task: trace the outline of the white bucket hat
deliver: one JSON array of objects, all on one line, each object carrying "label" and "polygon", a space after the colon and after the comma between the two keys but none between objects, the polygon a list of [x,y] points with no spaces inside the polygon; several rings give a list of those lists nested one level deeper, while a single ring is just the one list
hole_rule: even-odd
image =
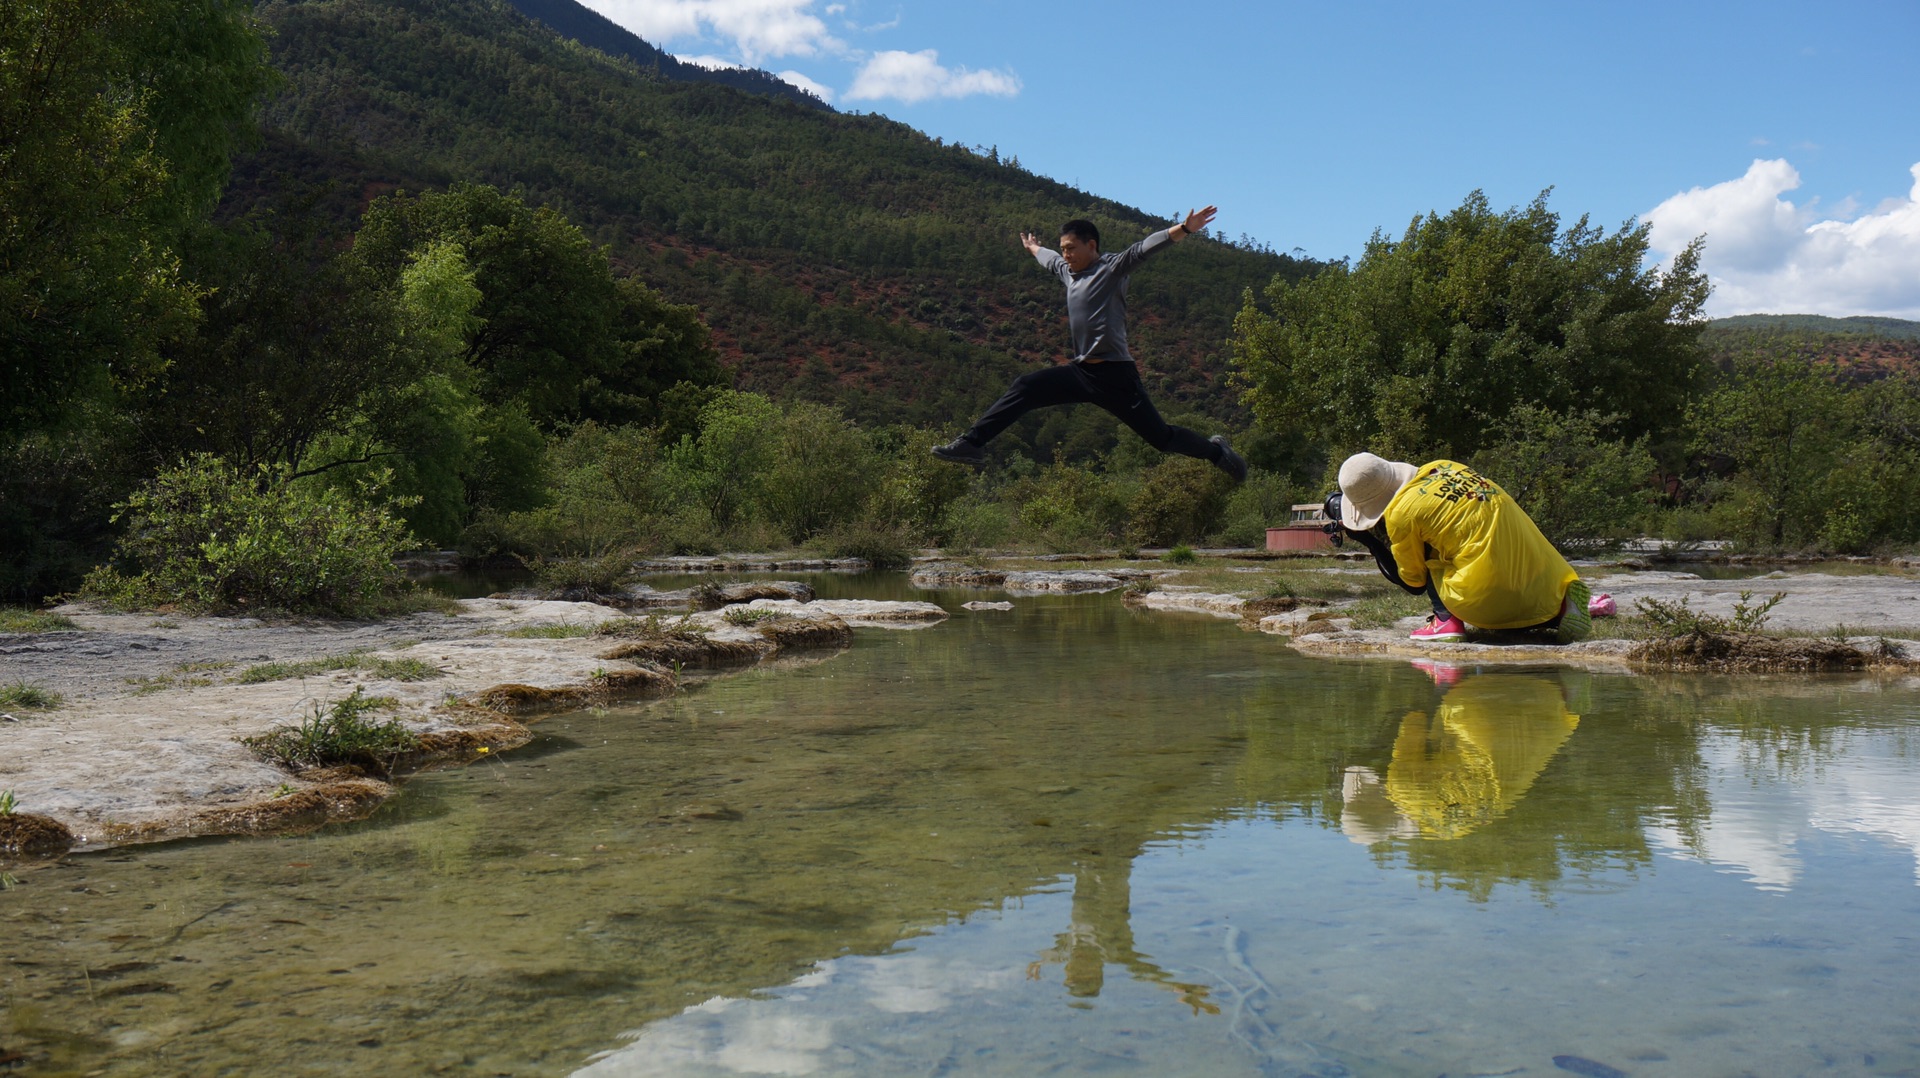
[{"label": "white bucket hat", "polygon": [[1342,495],[1341,523],[1347,528],[1356,531],[1363,531],[1374,526],[1399,490],[1417,474],[1418,469],[1411,464],[1389,461],[1375,454],[1362,452],[1349,457],[1340,467],[1338,480]]}]

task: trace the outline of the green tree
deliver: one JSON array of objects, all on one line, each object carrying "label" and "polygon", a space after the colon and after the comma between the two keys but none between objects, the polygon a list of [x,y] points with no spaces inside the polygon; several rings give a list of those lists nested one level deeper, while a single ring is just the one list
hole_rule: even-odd
[{"label": "green tree", "polygon": [[1271,429],[1302,428],[1341,452],[1364,448],[1405,459],[1468,455],[1501,439],[1510,414],[1521,405],[1619,415],[1619,433],[1633,439],[1677,422],[1701,371],[1697,339],[1708,282],[1698,268],[1699,243],[1689,246],[1666,271],[1646,267],[1647,225],[1629,223],[1610,235],[1582,219],[1564,231],[1544,192],[1528,206],[1496,215],[1477,191],[1456,210],[1415,220],[1398,242],[1375,233],[1357,265],[1332,267],[1296,284],[1276,276],[1259,301],[1249,293],[1234,324],[1235,379],[1258,418]]},{"label": "green tree", "polygon": [[707,329],[692,309],[671,304],[639,280],[615,278],[606,250],[594,246],[579,228],[550,208],[528,206],[521,198],[482,184],[460,183],[441,193],[387,195],[369,206],[354,245],[354,256],[380,279],[396,282],[417,253],[440,243],[459,244],[480,297],[463,337],[465,362],[478,374],[474,391],[491,404],[518,402],[542,429],[585,419],[617,423],[654,420],[658,395],[678,382],[715,383],[725,381]]},{"label": "green tree", "polygon": [[385,289],[337,251],[343,238],[298,202],[202,234],[186,264],[207,288],[201,298],[197,328],[161,349],[167,365],[148,390],[128,402],[141,440],[156,468],[191,453],[211,453],[250,473],[263,465],[293,473],[339,466],[349,458],[313,459],[318,441],[362,422],[383,430],[411,403],[401,393],[427,373],[430,356],[425,349],[408,347],[396,290]]},{"label": "green tree", "polygon": [[686,499],[705,513],[713,528],[723,535],[744,521],[763,496],[766,473],[775,456],[774,434],[781,415],[774,403],[758,394],[730,391],[718,396],[700,411],[699,434],[685,437],[669,454],[676,480]]},{"label": "green tree", "polygon": [[759,500],[771,522],[791,541],[802,542],[830,528],[851,522],[861,515],[879,482],[882,464],[868,435],[843,417],[837,408],[804,401],[788,405],[768,433],[771,451]]},{"label": "green tree", "polygon": [[1602,545],[1637,535],[1656,496],[1651,483],[1657,471],[1646,435],[1629,442],[1610,436],[1616,418],[1586,411],[1562,415],[1536,405],[1520,405],[1511,412],[1504,438],[1474,456],[1470,463],[1505,488],[1553,544],[1561,547]]},{"label": "green tree", "polygon": [[1826,483],[1847,440],[1848,404],[1840,385],[1785,342],[1761,342],[1735,359],[1716,387],[1691,408],[1688,427],[1693,433],[1693,450],[1711,467],[1732,476],[1731,521],[1739,540],[1769,548],[1803,546],[1815,542],[1834,501]]},{"label": "green tree", "polygon": [[273,80],[249,2],[238,0],[55,0],[0,5],[0,445],[58,420],[74,399],[140,383],[156,371],[158,344],[191,324],[195,291],[180,272],[175,246],[183,229],[206,214],[220,193],[233,147],[248,134],[253,104]]}]

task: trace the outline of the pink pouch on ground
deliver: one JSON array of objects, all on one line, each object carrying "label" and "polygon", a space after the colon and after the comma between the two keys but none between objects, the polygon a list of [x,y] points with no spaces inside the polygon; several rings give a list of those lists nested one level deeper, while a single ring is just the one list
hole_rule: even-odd
[{"label": "pink pouch on ground", "polygon": [[1615,601],[1610,594],[1603,593],[1590,598],[1588,605],[1589,615],[1593,617],[1610,617],[1617,615],[1617,607]]}]

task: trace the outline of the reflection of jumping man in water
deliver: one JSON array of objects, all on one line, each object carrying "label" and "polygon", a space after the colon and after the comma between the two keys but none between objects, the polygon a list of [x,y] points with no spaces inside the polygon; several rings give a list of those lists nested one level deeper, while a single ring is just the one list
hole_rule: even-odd
[{"label": "reflection of jumping man in water", "polygon": [[984,445],[1025,413],[1038,408],[1074,403],[1093,403],[1119,418],[1156,449],[1208,460],[1237,480],[1244,480],[1248,466],[1221,435],[1208,439],[1191,430],[1166,423],[1149,399],[1126,341],[1125,302],[1129,275],[1151,255],[1208,226],[1218,210],[1210,205],[1170,228],[1156,232],[1118,254],[1101,254],[1098,228],[1082,218],[1063,225],[1059,253],[1042,247],[1034,234],[1022,234],[1021,242],[1043,267],[1058,277],[1066,287],[1069,327],[1075,356],[1071,361],[1020,377],[962,436],[931,451],[941,459],[973,465],[985,464]]}]

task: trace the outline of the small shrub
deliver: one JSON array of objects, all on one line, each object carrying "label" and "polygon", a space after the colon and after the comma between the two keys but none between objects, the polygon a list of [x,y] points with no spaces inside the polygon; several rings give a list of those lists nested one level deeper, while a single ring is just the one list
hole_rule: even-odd
[{"label": "small shrub", "polygon": [[0,791],[0,816],[10,816],[15,814],[17,805],[15,795],[12,790]]},{"label": "small shrub", "polygon": [[858,558],[866,561],[877,569],[902,569],[911,565],[915,547],[905,529],[872,521],[861,521],[830,531],[817,540],[817,544],[827,556],[834,558]]},{"label": "small shrub", "polygon": [[383,508],[355,502],[338,489],[290,480],[282,471],[244,474],[222,460],[203,453],[164,473],[116,507],[128,527],[115,552],[118,565],[97,568],[82,585],[85,593],[125,608],[147,608],[170,603],[212,612],[264,609],[359,617],[379,613],[409,587],[391,559],[411,542],[405,527]]},{"label": "small shrub", "polygon": [[1018,521],[1026,536],[1053,552],[1063,552],[1111,542],[1125,523],[1127,504],[1120,484],[1110,477],[1058,462],[1032,478],[1020,480],[1011,488],[1010,497],[1019,506]]},{"label": "small shrub", "polygon": [[1198,557],[1189,545],[1177,544],[1161,555],[1161,561],[1172,564],[1193,564],[1198,561]]},{"label": "small shrub", "polygon": [[634,554],[623,550],[590,557],[570,558],[521,557],[521,561],[534,575],[537,585],[550,592],[607,595],[619,591],[633,573]]},{"label": "small shrub", "polygon": [[1274,472],[1256,470],[1227,496],[1215,537],[1220,546],[1264,548],[1267,528],[1289,522],[1292,504],[1309,499],[1295,496],[1298,492],[1288,477]]},{"label": "small shrub", "polygon": [[37,633],[72,630],[76,630],[80,627],[66,616],[21,607],[5,606],[0,608],[0,633]]},{"label": "small shrub", "polygon": [[1670,602],[1650,597],[1636,600],[1636,608],[1642,618],[1642,634],[1655,639],[1673,639],[1704,636],[1720,636],[1736,633],[1759,633],[1769,619],[1771,610],[1785,598],[1785,592],[1777,593],[1758,605],[1752,604],[1753,592],[1743,590],[1730,618],[1694,610],[1686,597]]},{"label": "small shrub", "polygon": [[1140,546],[1183,543],[1204,537],[1216,528],[1235,484],[1212,463],[1189,458],[1176,458],[1147,469],[1127,508],[1126,538]]},{"label": "small shrub", "polygon": [[281,727],[266,735],[241,739],[242,743],[267,757],[293,769],[351,764],[365,766],[384,774],[391,771],[394,758],[415,748],[419,738],[396,719],[377,724],[365,717],[370,712],[394,706],[393,698],[365,696],[363,690],[357,687],[351,695],[329,707],[315,703],[308,717],[295,727]]},{"label": "small shrub", "polygon": [[961,497],[945,507],[943,530],[947,540],[947,549],[952,552],[963,553],[1004,544],[1013,529],[1013,515],[1001,504],[972,497]]},{"label": "small shrub", "polygon": [[60,707],[65,699],[59,693],[32,685],[22,679],[9,684],[0,685],[0,708],[9,707],[23,709],[51,710]]},{"label": "small shrub", "polygon": [[731,624],[744,627],[751,627],[762,623],[784,619],[789,616],[784,611],[760,607],[737,606],[727,610],[722,616],[724,620]]}]

